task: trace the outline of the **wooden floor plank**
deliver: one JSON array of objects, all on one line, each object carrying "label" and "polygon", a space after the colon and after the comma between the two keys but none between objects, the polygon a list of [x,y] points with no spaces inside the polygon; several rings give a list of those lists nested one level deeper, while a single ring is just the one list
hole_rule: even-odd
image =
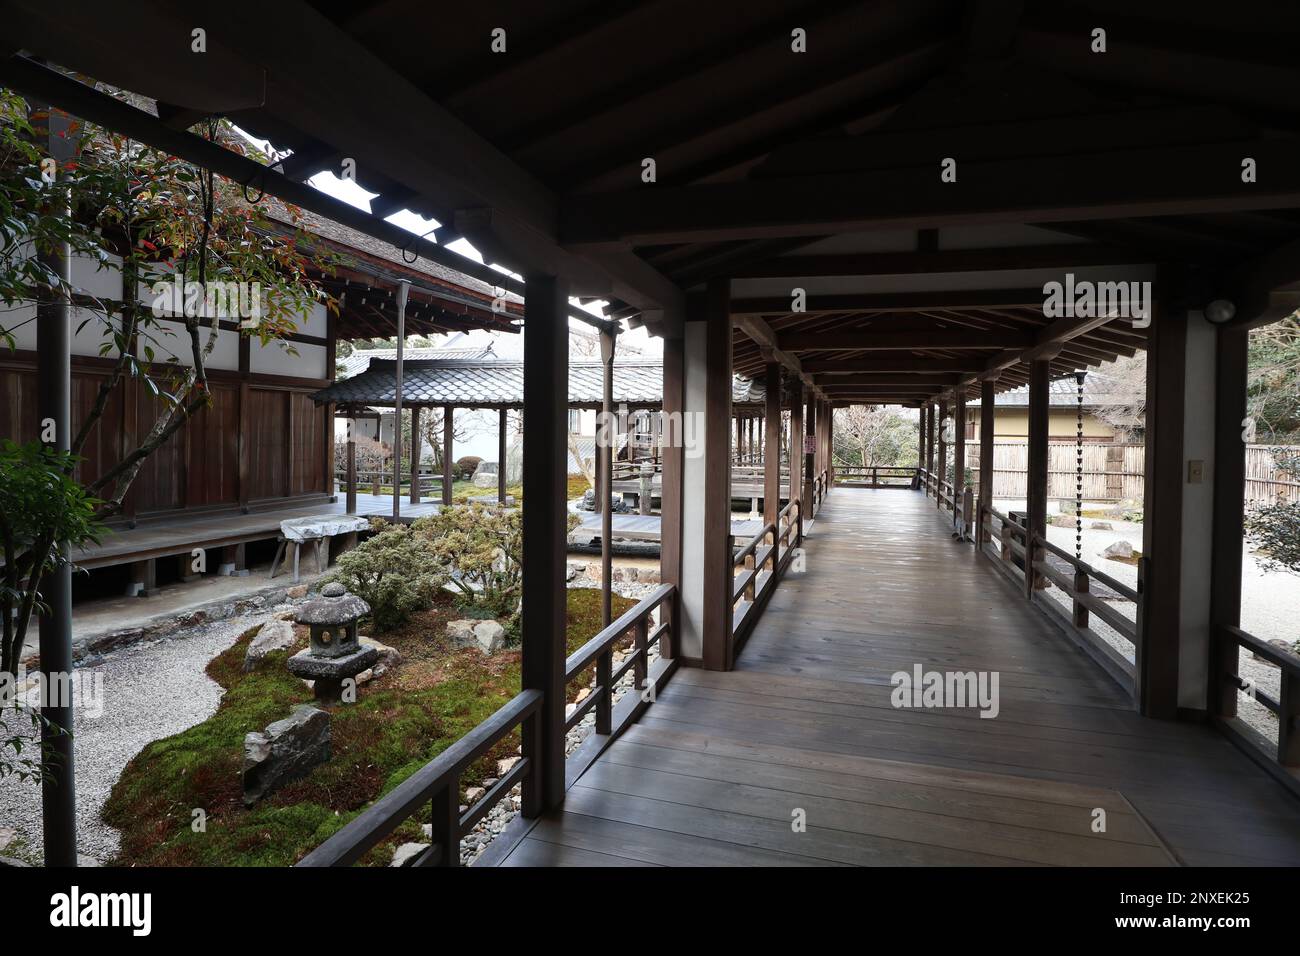
[{"label": "wooden floor plank", "polygon": [[[1202,724],[1148,720],[1135,712],[1126,694],[1037,610],[983,557],[950,538],[951,523],[920,493],[835,488],[805,541],[805,572],[791,572],[774,592],[731,673],[682,668],[642,717],[577,780],[561,809],[545,817],[507,862],[517,865],[624,865],[625,861],[677,865],[1246,865],[1300,865],[1300,805],[1223,737]],[[973,708],[895,708],[891,676],[919,664],[923,670],[999,672],[999,715],[986,720]],[[1094,832],[1094,810],[1105,810],[1105,832]],[[795,810],[807,814],[806,832],[791,826]]]}]

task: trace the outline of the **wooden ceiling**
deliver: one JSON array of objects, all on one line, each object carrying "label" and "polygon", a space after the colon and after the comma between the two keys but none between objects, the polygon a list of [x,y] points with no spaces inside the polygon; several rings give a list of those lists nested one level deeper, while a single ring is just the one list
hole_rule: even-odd
[{"label": "wooden ceiling", "polygon": [[[459,235],[521,273],[549,271],[569,276],[575,294],[610,299],[612,313],[672,333],[688,293],[711,281],[730,281],[736,323],[736,370],[755,375],[773,348],[819,389],[901,399],[1002,366],[999,389],[1026,381],[1025,358],[1048,356],[1046,337],[1062,331],[1041,313],[1043,276],[1159,269],[1162,308],[1185,308],[1226,296],[1249,320],[1300,277],[1300,135],[1300,67],[1293,56],[1300,4],[1184,0],[709,0],[555,0],[433,5],[423,0],[228,1],[206,12],[209,58],[188,55],[192,19],[181,4],[155,2],[130,23],[89,7],[49,11],[35,0],[0,0],[32,25],[13,42],[64,65],[161,99],[159,114],[176,125],[214,108],[293,154],[286,172],[300,178],[355,158],[360,185],[379,194],[380,212],[408,207],[443,222],[439,243]],[[1146,333],[1129,322],[1112,322],[1062,339],[1051,368],[1059,375],[1140,350]],[[807,312],[789,307],[794,289],[807,292]],[[944,159],[956,160],[955,183],[939,176]],[[153,50],[147,61],[120,56],[122,48]],[[641,179],[646,158],[655,160],[656,182]],[[1258,168],[1254,182],[1241,179],[1246,157]],[[806,53],[791,48],[795,30],[806,39]],[[505,52],[493,52],[497,29],[504,30]]]}]

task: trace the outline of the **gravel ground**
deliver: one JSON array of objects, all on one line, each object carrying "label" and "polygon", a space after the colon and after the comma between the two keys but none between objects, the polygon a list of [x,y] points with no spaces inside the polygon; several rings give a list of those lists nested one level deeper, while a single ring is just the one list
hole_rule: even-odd
[{"label": "gravel ground", "polygon": [[[175,734],[208,718],[216,709],[223,690],[203,672],[208,661],[234,643],[241,634],[271,617],[277,609],[193,628],[167,639],[129,646],[97,661],[86,661],[77,671],[103,681],[102,715],[91,716],[97,706],[75,710],[75,768],[79,851],[99,862],[110,860],[118,850],[119,833],[100,819],[101,809],[127,762],[151,741]],[[40,794],[38,785],[9,778],[0,789],[0,832],[14,830],[14,841],[0,853],[39,862],[42,848]]]},{"label": "gravel ground", "polygon": [[[1290,643],[1300,639],[1300,623],[1295,612],[1300,606],[1300,574],[1264,571],[1259,560],[1248,549],[1243,557],[1242,582],[1242,629],[1264,640],[1280,639]],[[1139,551],[1142,544],[1142,524],[1110,518],[1085,518],[1082,545],[1083,561],[1123,583],[1136,588],[1137,566],[1104,558],[1101,553],[1110,543],[1126,539]],[[1275,697],[1280,693],[1279,669],[1243,650],[1239,655],[1239,673]],[[1243,695],[1239,695],[1239,716],[1271,740],[1277,740],[1277,719],[1267,708]],[[1092,625],[1095,632],[1133,660],[1133,645],[1094,616]],[[1048,540],[1069,553],[1074,553],[1075,528],[1048,526]],[[1136,608],[1131,602],[1117,601],[1112,605],[1127,617],[1134,618]],[[999,502],[994,505],[1001,512],[1007,507],[1023,508],[1024,502]],[[1095,521],[1108,521],[1114,530],[1094,530],[1089,527]],[[1047,593],[1067,604],[1057,588],[1051,588]]]}]

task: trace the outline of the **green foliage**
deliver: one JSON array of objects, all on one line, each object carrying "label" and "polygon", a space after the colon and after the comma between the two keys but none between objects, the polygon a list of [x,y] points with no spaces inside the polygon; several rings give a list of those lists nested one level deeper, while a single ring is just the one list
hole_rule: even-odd
[{"label": "green foliage", "polygon": [[438,514],[419,519],[412,527],[414,534],[425,542],[446,579],[459,593],[463,607],[482,611],[493,617],[506,617],[512,614],[518,605],[522,580],[522,510],[477,504],[445,507]]},{"label": "green foliage", "polygon": [[1264,443],[1287,444],[1300,444],[1300,319],[1293,315],[1278,322],[1251,331],[1249,341],[1248,410],[1256,425],[1257,440]]},{"label": "green foliage", "polygon": [[[1256,504],[1248,508],[1245,520],[1245,529],[1248,537],[1261,553],[1264,570],[1292,572],[1300,575],[1300,500],[1280,496],[1273,504]],[[1274,460],[1280,472],[1292,480],[1300,479],[1300,452],[1289,449],[1274,449]]]},{"label": "green foliage", "polygon": [[[430,647],[425,632],[438,632],[439,604],[394,641],[405,662],[394,672],[363,688],[356,702],[331,708],[331,759],[302,779],[272,793],[251,810],[243,807],[241,781],[244,735],[288,715],[295,705],[311,699],[311,692],[285,669],[285,660],[306,642],[267,655],[252,672],[244,673],[241,666],[254,629],[209,663],[208,674],[226,690],[215,715],[177,734],[150,743],[127,765],[104,807],[104,820],[122,831],[119,864],[169,866],[289,866],[344,825],[373,800],[392,789],[488,717],[520,690],[519,659],[505,658],[499,672],[485,666],[477,652]],[[600,593],[592,588],[569,591],[566,644],[570,653],[600,630]],[[396,844],[422,840],[418,815],[363,859],[364,864],[386,866]],[[520,740],[513,734],[462,775],[462,787],[478,785],[495,770],[493,760],[512,754]],[[437,664],[438,679],[433,684],[402,683],[403,668],[414,668],[421,653]],[[207,810],[206,832],[195,833],[191,826],[193,807]],[[616,616],[632,606],[632,601],[615,594],[612,607]]]},{"label": "green foliage", "polygon": [[[25,742],[38,734],[43,724],[39,714],[21,703],[15,696],[19,659],[33,613],[41,607],[41,585],[47,573],[67,562],[64,553],[97,540],[102,529],[95,517],[96,501],[71,477],[77,458],[35,442],[19,445],[6,438],[0,441],[0,555],[5,563],[0,572],[0,616],[4,617],[0,641],[0,778],[12,774],[22,777],[39,777],[39,764],[34,753],[24,754]],[[31,735],[18,728],[30,724]]]},{"label": "green foliage", "polygon": [[336,580],[370,604],[372,622],[379,631],[387,631],[404,623],[412,613],[428,607],[433,597],[444,584],[446,577],[427,538],[414,532],[410,526],[389,524],[375,519],[371,525],[377,533],[338,559],[338,569],[326,580]]}]

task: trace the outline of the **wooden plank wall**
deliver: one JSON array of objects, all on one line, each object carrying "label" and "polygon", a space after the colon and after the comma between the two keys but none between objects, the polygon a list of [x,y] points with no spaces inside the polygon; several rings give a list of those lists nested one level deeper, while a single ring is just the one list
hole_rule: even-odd
[{"label": "wooden plank wall", "polygon": [[[241,420],[247,423],[248,485],[244,500],[251,502],[329,493],[329,408],[316,407],[309,396],[324,383],[253,374],[242,380],[247,383],[248,415],[240,415],[241,377],[236,373],[210,373],[212,403],[146,460],[124,504],[125,514],[137,517],[198,508],[237,507],[241,502],[239,449]],[[145,432],[156,419],[161,401],[137,383],[127,383],[114,393],[98,428],[86,444],[77,477],[84,483],[113,465],[137,442],[131,431]],[[0,436],[24,442],[38,438],[35,365],[5,356],[0,369]],[[75,362],[72,377],[73,424],[76,429],[93,404],[106,369]]]}]

